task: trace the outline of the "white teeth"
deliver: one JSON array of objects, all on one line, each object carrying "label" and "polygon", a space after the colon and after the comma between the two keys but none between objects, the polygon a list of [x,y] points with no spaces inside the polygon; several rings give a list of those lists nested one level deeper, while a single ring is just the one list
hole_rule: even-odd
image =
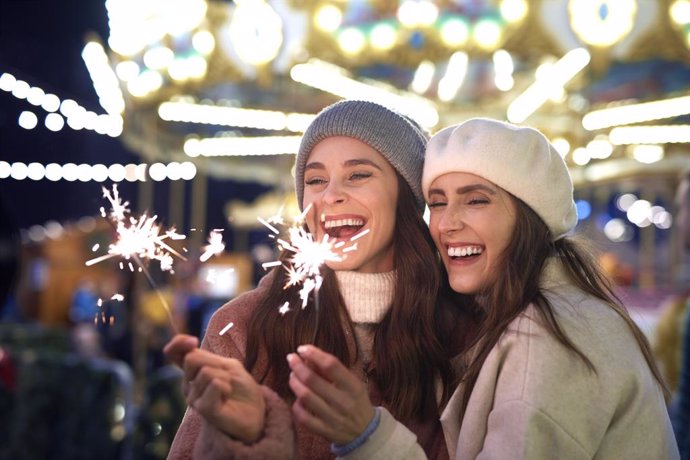
[{"label": "white teeth", "polygon": [[348,219],[344,219],[332,220],[325,222],[324,226],[327,229],[344,226],[360,226],[364,225],[364,221],[361,219],[350,218]]},{"label": "white teeth", "polygon": [[482,248],[477,246],[468,246],[464,247],[448,247],[448,257],[463,257],[471,255],[477,255],[483,252]]}]

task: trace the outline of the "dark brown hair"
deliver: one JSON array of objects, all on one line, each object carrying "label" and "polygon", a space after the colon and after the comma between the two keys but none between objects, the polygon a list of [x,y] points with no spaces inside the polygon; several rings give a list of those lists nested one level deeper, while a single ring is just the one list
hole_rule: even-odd
[{"label": "dark brown hair", "polygon": [[[407,183],[398,175],[398,199],[396,209],[396,223],[393,237],[396,280],[391,308],[380,323],[375,326],[371,378],[376,382],[386,405],[401,420],[417,418],[438,417],[435,385],[438,377],[443,384],[444,398],[448,396],[452,377],[446,348],[443,343],[448,334],[442,332],[444,325],[441,310],[435,308],[440,278],[439,261],[425,222],[416,210],[414,197]],[[340,359],[348,367],[357,359],[357,349],[348,344],[347,334],[353,335],[352,325],[339,290],[334,272],[326,267],[322,267],[323,282],[319,291],[318,328],[314,336],[317,319],[313,300],[302,310],[298,286],[285,289],[285,271],[279,266],[274,271],[266,296],[254,312],[249,324],[245,365],[259,375],[260,380],[288,399],[293,398],[288,385],[289,368],[284,357],[300,345],[311,342]],[[289,302],[291,311],[281,317],[277,308],[285,302]],[[269,365],[263,369],[253,369],[258,365],[260,356],[265,357]],[[292,253],[282,252],[279,259],[286,262]]]},{"label": "dark brown hair", "polygon": [[596,372],[594,365],[573,343],[561,329],[552,308],[539,285],[540,278],[549,257],[555,256],[560,259],[571,282],[577,287],[588,294],[603,301],[627,323],[637,342],[653,375],[660,385],[667,399],[669,395],[655,362],[647,339],[631,318],[613,290],[611,281],[605,276],[591,250],[587,247],[585,242],[573,237],[565,237],[555,241],[545,223],[528,205],[511,195],[516,207],[516,224],[513,238],[501,257],[502,269],[496,271],[496,277],[486,291],[474,296],[474,308],[479,314],[479,327],[472,344],[477,350],[462,379],[465,384],[462,406],[465,410],[482,366],[490,352],[510,323],[531,304],[535,306],[549,332],[565,347],[580,357],[592,372]]}]

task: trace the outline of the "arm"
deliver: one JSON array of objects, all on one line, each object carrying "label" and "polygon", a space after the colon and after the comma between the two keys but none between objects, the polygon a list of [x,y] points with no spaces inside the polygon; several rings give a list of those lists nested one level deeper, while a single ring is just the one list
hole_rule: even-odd
[{"label": "arm", "polygon": [[378,408],[380,418],[374,430],[369,436],[363,437],[362,433],[368,432],[376,412],[369,399],[366,385],[355,376],[336,358],[311,345],[298,347],[298,354],[288,355],[288,361],[293,372],[290,379],[290,386],[296,396],[292,409],[295,419],[316,434],[332,442],[335,452],[348,450],[346,445],[357,447],[340,458],[355,459],[375,459],[379,460],[392,459],[426,459],[426,455],[412,432],[399,422],[384,408]]}]

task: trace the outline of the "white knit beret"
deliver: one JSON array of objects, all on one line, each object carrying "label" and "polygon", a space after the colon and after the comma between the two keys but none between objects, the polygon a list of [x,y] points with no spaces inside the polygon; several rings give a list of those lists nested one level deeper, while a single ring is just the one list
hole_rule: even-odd
[{"label": "white knit beret", "polygon": [[529,127],[521,127],[496,120],[481,118],[473,118],[462,123],[445,128],[432,136],[427,147],[422,180],[423,193],[427,200],[430,186],[436,178],[446,173],[461,172],[477,175],[493,183],[523,201],[541,217],[551,231],[554,241],[564,236],[577,224],[577,212],[573,197],[573,185],[567,166],[560,155],[541,132]]},{"label": "white knit beret", "polygon": [[342,100],[323,109],[315,118],[304,133],[295,162],[295,186],[299,208],[303,210],[304,180],[304,171],[308,157],[314,147],[321,141],[329,137],[340,136],[352,137],[368,145],[384,156],[387,160],[409,185],[414,195],[418,212],[423,213],[425,202],[420,185],[425,149],[429,134],[412,119],[395,111],[373,102],[360,100]]}]

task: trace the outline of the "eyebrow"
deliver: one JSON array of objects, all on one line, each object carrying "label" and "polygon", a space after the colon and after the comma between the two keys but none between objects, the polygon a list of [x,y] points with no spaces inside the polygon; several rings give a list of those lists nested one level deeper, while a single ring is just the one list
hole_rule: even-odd
[{"label": "eyebrow", "polygon": [[[344,166],[348,167],[352,167],[362,165],[366,165],[371,166],[381,171],[383,170],[379,165],[372,161],[367,159],[361,158],[357,158],[355,159],[351,159],[344,162]],[[310,162],[305,165],[305,171],[315,169],[325,169],[324,163],[319,162]]]},{"label": "eyebrow", "polygon": [[[478,190],[483,191],[492,195],[496,195],[497,191],[489,186],[482,184],[471,184],[466,186],[458,187],[455,191],[456,194],[461,195],[473,192]],[[444,195],[445,197],[445,191],[441,189],[437,188],[433,188],[428,191],[430,196],[435,194]]]}]

